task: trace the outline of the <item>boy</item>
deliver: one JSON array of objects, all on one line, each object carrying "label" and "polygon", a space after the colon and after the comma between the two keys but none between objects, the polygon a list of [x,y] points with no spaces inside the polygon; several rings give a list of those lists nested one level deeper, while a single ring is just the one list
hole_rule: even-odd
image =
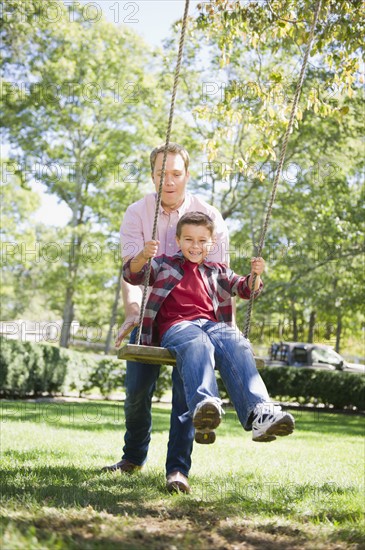
[{"label": "boy", "polygon": [[157,341],[177,358],[176,366],[184,384],[187,404],[189,409],[183,416],[192,416],[195,429],[195,442],[200,443],[212,443],[216,440],[214,430],[220,423],[222,411],[214,370],[217,366],[244,430],[252,430],[253,441],[273,441],[278,436],[290,435],[294,428],[294,417],[271,402],[265,386],[257,370],[249,343],[237,329],[230,325],[232,321],[232,310],[229,298],[238,294],[241,298],[248,299],[252,290],[251,276],[256,273],[255,295],[259,294],[262,286],[260,278],[266,264],[262,258],[254,258],[251,263],[251,275],[243,277],[236,274],[224,265],[205,261],[210,249],[214,244],[214,222],[208,215],[201,212],[190,212],[181,217],[177,225],[176,238],[180,252],[172,257],[164,255],[156,257],[159,241],[149,241],[138,255],[127,262],[123,269],[123,277],[131,284],[142,284],[148,261],[152,257],[150,283],[153,287],[146,309],[141,338],[141,344],[151,344],[154,339],[153,329],[157,328]]}]

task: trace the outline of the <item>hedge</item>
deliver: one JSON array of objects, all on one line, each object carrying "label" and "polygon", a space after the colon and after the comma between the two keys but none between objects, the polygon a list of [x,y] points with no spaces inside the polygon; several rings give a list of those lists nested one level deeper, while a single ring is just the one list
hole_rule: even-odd
[{"label": "hedge", "polygon": [[[101,356],[97,358],[88,354],[40,343],[24,342],[0,338],[0,395],[4,397],[22,397],[46,394],[65,394],[71,390],[75,390],[81,395],[96,387],[104,397],[123,387],[125,376],[125,363],[115,357]],[[365,376],[359,374],[289,367],[264,367],[260,372],[270,395],[274,399],[294,400],[304,404],[311,403],[319,403],[337,408],[354,407],[360,410],[365,410]],[[170,367],[162,367],[160,376],[155,393],[156,397],[162,397],[163,393],[171,387]],[[226,397],[226,391],[220,379],[219,384],[221,396]]]},{"label": "hedge", "polygon": [[339,409],[347,407],[355,407],[360,410],[365,410],[365,376],[361,374],[336,371],[319,370],[307,368],[285,367],[264,367],[260,372],[271,397],[278,396],[286,396],[304,404],[316,402]]},{"label": "hedge", "polygon": [[62,394],[76,390],[80,396],[93,388],[98,388],[103,395],[107,395],[112,391],[123,386],[125,374],[125,363],[113,357],[103,357],[97,359],[91,355],[42,343],[25,342],[0,338],[0,394],[4,397],[18,397],[35,396],[45,394]]},{"label": "hedge", "polygon": [[[10,340],[0,337],[0,397],[22,397],[42,395],[66,394],[71,391],[77,391],[79,396],[96,388],[106,398],[112,391],[122,390],[125,380],[125,362],[113,357],[104,356],[96,357],[89,354],[41,343],[23,342],[16,340]],[[171,386],[171,367],[162,366],[154,394],[159,399]]]},{"label": "hedge", "polygon": [[[321,404],[327,406],[332,406],[337,409],[354,408],[361,410],[365,410],[365,376],[360,374],[337,371],[329,371],[306,368],[286,367],[270,367],[266,366],[259,371],[264,381],[270,396],[273,400],[290,401],[295,401],[301,404]],[[222,397],[229,397],[220,378],[218,385]]]}]

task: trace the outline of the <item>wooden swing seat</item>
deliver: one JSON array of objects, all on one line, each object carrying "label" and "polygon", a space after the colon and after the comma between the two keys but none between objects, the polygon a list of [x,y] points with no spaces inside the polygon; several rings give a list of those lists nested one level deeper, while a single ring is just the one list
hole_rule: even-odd
[{"label": "wooden swing seat", "polygon": [[[176,366],[176,360],[167,349],[157,346],[153,346],[130,344],[126,344],[118,351],[118,358],[120,359],[160,365],[162,364]],[[256,367],[260,368],[264,367],[264,359],[255,356]]]}]

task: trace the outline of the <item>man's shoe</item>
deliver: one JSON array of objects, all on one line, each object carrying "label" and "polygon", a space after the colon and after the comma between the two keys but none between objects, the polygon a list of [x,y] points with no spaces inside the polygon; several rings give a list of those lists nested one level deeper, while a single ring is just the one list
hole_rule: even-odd
[{"label": "man's shoe", "polygon": [[119,470],[122,473],[126,473],[131,474],[142,469],[142,466],[136,465],[126,459],[122,459],[122,460],[110,466],[106,466],[102,468],[102,471],[110,471],[114,472]]},{"label": "man's shoe", "polygon": [[178,471],[175,471],[167,475],[166,480],[166,487],[169,493],[176,493],[180,492],[188,494],[191,490],[188,482],[188,478],[185,475]]},{"label": "man's shoe", "polygon": [[254,410],[254,416],[252,424],[252,440],[258,442],[269,442],[275,440],[277,436],[287,436],[293,432],[295,425],[295,421],[292,415],[284,411],[282,411],[280,406],[275,405],[272,403],[259,403]]},{"label": "man's shoe", "polygon": [[199,402],[195,409],[193,417],[193,424],[195,428],[195,442],[201,444],[210,444],[214,443],[216,438],[214,430],[221,422],[222,410],[219,400],[208,398],[200,402]]}]

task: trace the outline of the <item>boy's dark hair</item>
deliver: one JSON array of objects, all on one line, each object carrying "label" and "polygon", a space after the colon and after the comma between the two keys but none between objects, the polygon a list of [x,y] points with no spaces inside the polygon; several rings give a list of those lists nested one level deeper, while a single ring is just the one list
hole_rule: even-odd
[{"label": "boy's dark hair", "polygon": [[183,215],[178,222],[176,229],[176,237],[180,238],[183,225],[187,225],[187,224],[191,225],[204,226],[208,229],[212,236],[214,235],[215,231],[215,227],[214,222],[211,217],[204,213],[199,211],[195,211],[193,212],[189,212]]}]

